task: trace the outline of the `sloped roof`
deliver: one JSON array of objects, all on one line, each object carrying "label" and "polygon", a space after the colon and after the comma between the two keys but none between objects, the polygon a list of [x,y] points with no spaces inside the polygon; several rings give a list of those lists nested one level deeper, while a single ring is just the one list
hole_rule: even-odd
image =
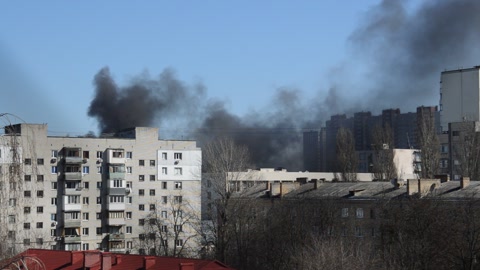
[{"label": "sloped roof", "polygon": [[9,269],[15,263],[19,263],[21,258],[35,258],[36,261],[24,261],[27,267],[31,268],[34,264],[39,264],[45,269],[63,269],[70,270],[87,268],[92,270],[99,269],[126,269],[137,270],[147,269],[170,270],[192,269],[193,270],[234,270],[219,261],[183,258],[166,257],[110,253],[98,251],[63,251],[39,249],[29,249],[9,259],[0,262],[1,269]]}]

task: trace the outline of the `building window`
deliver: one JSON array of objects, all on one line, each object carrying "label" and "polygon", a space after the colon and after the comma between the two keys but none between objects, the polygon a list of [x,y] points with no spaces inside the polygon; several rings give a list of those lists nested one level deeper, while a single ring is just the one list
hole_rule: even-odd
[{"label": "building window", "polygon": [[154,211],[156,209],[155,204],[150,204],[149,206],[149,210],[152,211]]},{"label": "building window", "polygon": [[174,196],[174,202],[177,203],[182,203],[182,196]]},{"label": "building window", "polygon": [[15,215],[9,215],[8,217],[8,221],[10,224],[15,223]]},{"label": "building window", "polygon": [[89,174],[89,166],[83,166],[83,172],[82,170],[83,174]]},{"label": "building window", "polygon": [[349,209],[347,208],[342,208],[341,216],[345,218],[346,217],[348,217],[349,211]]},{"label": "building window", "polygon": [[24,207],[24,212],[25,214],[29,214],[31,212],[31,208],[29,207]]},{"label": "building window", "polygon": [[167,160],[167,153],[166,152],[162,152],[162,158],[163,160]]},{"label": "building window", "polygon": [[167,182],[165,181],[164,180],[161,184],[162,189],[167,189]]},{"label": "building window", "polygon": [[364,216],[364,212],[363,208],[357,208],[356,211],[356,218],[363,218]]},{"label": "building window", "polygon": [[176,217],[181,218],[182,218],[182,216],[183,212],[180,210],[175,210],[177,211],[173,211],[173,214],[174,218],[178,218]]},{"label": "building window", "polygon": [[162,167],[162,173],[163,175],[167,175],[168,173],[167,167]]},{"label": "building window", "polygon": [[133,197],[129,196],[128,198],[127,196],[127,203],[132,204],[133,200]]},{"label": "building window", "polygon": [[44,191],[42,190],[38,190],[37,193],[37,197],[42,198],[44,197]]},{"label": "building window", "polygon": [[145,209],[145,208],[144,204],[139,204],[139,209],[140,211],[144,211]]},{"label": "building window", "polygon": [[110,195],[109,198],[109,202],[112,203],[123,203],[124,201],[124,196],[120,196]]},{"label": "building window", "polygon": [[102,171],[102,166],[97,166],[97,174],[101,174],[103,170]]},{"label": "building window", "polygon": [[84,182],[84,187],[85,189],[89,189],[89,182]]},{"label": "building window", "polygon": [[182,182],[175,182],[174,185],[175,189],[182,189]]},{"label": "building window", "polygon": [[31,197],[31,191],[27,190],[25,191],[24,192],[24,197]]},{"label": "building window", "polygon": [[160,231],[163,232],[168,232],[168,228],[167,225],[163,225],[160,227]]},{"label": "building window", "polygon": [[150,181],[155,181],[156,179],[155,175],[150,175]]},{"label": "building window", "polygon": [[150,197],[151,196],[155,196],[155,189],[150,189],[149,192]]},{"label": "building window", "polygon": [[30,239],[24,239],[23,242],[24,245],[29,246],[30,244]]},{"label": "building window", "polygon": [[131,151],[127,151],[126,154],[126,158],[128,159],[132,159],[133,156]]},{"label": "building window", "polygon": [[56,181],[52,181],[54,182],[51,182],[51,189],[53,190],[57,190],[58,186],[58,183]]},{"label": "building window", "polygon": [[84,212],[83,214],[82,212],[82,220],[89,220],[89,213],[88,212]]},{"label": "building window", "polygon": [[177,160],[182,160],[182,153],[174,153],[174,159]]},{"label": "building window", "polygon": [[37,222],[36,224],[36,228],[40,228],[39,229],[43,228],[43,222]]},{"label": "building window", "polygon": [[131,166],[127,166],[126,169],[126,171],[128,174],[132,174],[132,167]]},{"label": "building window", "polygon": [[38,206],[37,209],[37,213],[43,213],[43,206]]},{"label": "building window", "polygon": [[101,151],[97,151],[96,156],[98,159],[104,158],[103,157],[103,152]]},{"label": "building window", "polygon": [[182,232],[182,225],[175,225],[174,228],[175,231],[178,232]]},{"label": "building window", "polygon": [[101,216],[101,212],[97,212],[96,214],[96,218],[97,220],[101,219],[102,215]]},{"label": "building window", "polygon": [[43,182],[44,180],[44,175],[37,175],[37,182]]},{"label": "building window", "polygon": [[101,204],[102,200],[101,202],[101,197],[96,197],[96,204]]},{"label": "building window", "polygon": [[26,158],[24,163],[26,164],[24,165],[31,165],[31,159],[30,158]]},{"label": "building window", "polygon": [[126,218],[128,219],[132,219],[132,212],[126,212]]},{"label": "building window", "polygon": [[82,245],[82,249],[85,250],[89,250],[89,243],[83,243]]},{"label": "building window", "polygon": [[56,221],[57,219],[57,214],[55,213],[51,213],[51,219],[52,221]]},{"label": "building window", "polygon": [[41,245],[43,245],[43,238],[36,238],[36,244]]},{"label": "building window", "polygon": [[58,170],[57,166],[51,166],[51,172],[52,174],[56,174],[58,171]]},{"label": "building window", "polygon": [[83,203],[84,205],[88,205],[89,203],[89,197],[83,197]]},{"label": "building window", "polygon": [[363,232],[361,227],[360,226],[356,226],[355,229],[355,236],[358,237],[363,237]]},{"label": "building window", "polygon": [[58,150],[52,150],[51,153],[51,157],[53,158],[57,158],[58,156]]},{"label": "building window", "polygon": [[145,160],[139,160],[139,166],[145,166]]},{"label": "building window", "polygon": [[150,160],[150,166],[155,166],[155,160]]},{"label": "building window", "polygon": [[101,235],[102,233],[102,228],[100,227],[96,227],[96,233],[97,235]]},{"label": "building window", "polygon": [[182,247],[183,245],[183,240],[182,239],[179,239],[175,240],[175,245],[178,247]]},{"label": "building window", "polygon": [[31,181],[31,175],[25,175],[24,177],[24,181],[29,182]]},{"label": "building window", "polygon": [[51,205],[57,205],[57,199],[58,198],[55,197],[51,198]]},{"label": "building window", "polygon": [[37,161],[37,165],[44,165],[44,159],[42,158],[38,158]]},{"label": "building window", "polygon": [[161,199],[162,203],[165,204],[166,204],[168,200],[167,196],[162,196]]},{"label": "building window", "polygon": [[102,182],[98,181],[96,186],[97,186],[98,189],[101,189],[102,185]]},{"label": "building window", "polygon": [[9,201],[9,206],[16,206],[16,199],[14,198],[10,198]]},{"label": "building window", "polygon": [[23,228],[26,229],[30,229],[30,223],[24,223]]},{"label": "building window", "polygon": [[167,218],[167,211],[161,211],[161,217],[165,219]]},{"label": "building window", "polygon": [[120,179],[114,179],[113,182],[113,187],[120,188],[118,187],[123,187],[123,181]]},{"label": "building window", "polygon": [[174,171],[175,175],[182,175],[182,168],[175,168]]},{"label": "building window", "polygon": [[139,181],[144,181],[144,175],[139,175]]},{"label": "building window", "polygon": [[127,234],[131,234],[132,232],[132,227],[131,226],[127,226],[126,228],[126,232]]},{"label": "building window", "polygon": [[89,159],[89,151],[83,151],[83,158],[88,159]]},{"label": "building window", "polygon": [[139,189],[139,196],[144,196],[144,189]]},{"label": "building window", "polygon": [[139,219],[139,226],[144,226],[145,220],[146,219]]}]

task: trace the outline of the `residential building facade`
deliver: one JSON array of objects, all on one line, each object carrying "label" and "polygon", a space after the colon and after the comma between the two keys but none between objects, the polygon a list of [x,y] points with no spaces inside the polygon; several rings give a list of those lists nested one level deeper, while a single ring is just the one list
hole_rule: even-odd
[{"label": "residential building facade", "polygon": [[[5,133],[0,139],[0,177],[5,184],[0,186],[2,204],[1,217],[5,229],[2,234],[3,245],[6,250],[14,253],[30,248],[43,248],[59,250],[99,250],[124,253],[150,253],[141,244],[144,239],[144,226],[153,212],[167,212],[161,219],[168,226],[173,215],[169,212],[173,203],[188,205],[188,210],[200,218],[201,152],[194,141],[159,140],[158,128],[137,127],[119,132],[113,136],[96,138],[78,137],[59,137],[47,136],[47,124],[19,124],[5,127]],[[190,251],[197,250],[197,241],[188,241],[195,233],[195,229],[185,225],[178,237],[162,243],[169,246],[181,245]]]}]

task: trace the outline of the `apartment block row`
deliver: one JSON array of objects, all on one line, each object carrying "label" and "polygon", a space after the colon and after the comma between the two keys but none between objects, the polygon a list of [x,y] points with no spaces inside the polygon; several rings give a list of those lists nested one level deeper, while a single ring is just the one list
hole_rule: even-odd
[{"label": "apartment block row", "polygon": [[134,253],[152,253],[144,242],[156,240],[157,235],[146,233],[145,226],[153,222],[153,216],[164,230],[174,232],[155,242],[168,248],[180,247],[187,253],[198,249],[198,242],[194,241],[195,229],[191,224],[174,222],[183,216],[200,216],[201,152],[194,141],[159,140],[158,129],[138,127],[122,131],[109,137],[94,138],[84,137],[61,137],[47,136],[47,124],[18,124],[5,127],[5,132],[0,139],[0,199],[3,206],[0,211],[2,250],[14,253],[30,248],[43,248],[61,250],[89,250],[96,249],[113,252]]}]

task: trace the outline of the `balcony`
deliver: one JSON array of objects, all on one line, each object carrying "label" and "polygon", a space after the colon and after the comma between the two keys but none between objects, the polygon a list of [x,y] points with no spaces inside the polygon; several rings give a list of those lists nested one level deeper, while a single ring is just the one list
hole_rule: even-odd
[{"label": "balcony", "polygon": [[65,220],[64,223],[64,227],[67,228],[77,228],[81,226],[81,220],[77,219],[71,219],[69,220]]},{"label": "balcony", "polygon": [[84,163],[84,161],[82,157],[76,156],[66,156],[65,159],[65,163],[68,164],[80,164]]},{"label": "balcony", "polygon": [[64,191],[64,195],[81,195],[82,188],[78,187],[80,188],[66,188]]},{"label": "balcony", "polygon": [[125,158],[125,154],[124,149],[108,149],[106,153],[106,162],[110,164],[125,164],[126,159]]},{"label": "balcony", "polygon": [[125,218],[109,218],[107,221],[108,225],[111,226],[120,226],[125,225]]},{"label": "balcony", "polygon": [[82,173],[80,172],[64,172],[65,180],[70,181],[75,181],[82,180]]},{"label": "balcony", "polygon": [[114,187],[109,187],[108,190],[108,194],[111,195],[124,195],[128,194],[126,192],[126,188]]},{"label": "balcony", "polygon": [[125,208],[125,203],[123,202],[117,202],[113,203],[109,202],[108,203],[107,207],[109,211],[124,211],[126,207]]},{"label": "balcony", "polygon": [[81,236],[77,235],[65,235],[64,240],[65,243],[72,243],[81,242]]},{"label": "balcony", "polygon": [[111,241],[121,241],[125,240],[125,234],[121,233],[111,233],[110,235],[109,233],[109,237],[108,240]]},{"label": "balcony", "polygon": [[125,179],[125,174],[126,176],[125,170],[125,166],[123,165],[113,165],[115,166],[110,165],[109,167],[108,165],[108,178],[109,180],[118,179]]},{"label": "balcony", "polygon": [[80,196],[78,195],[64,195],[63,198],[63,210],[66,211],[81,211],[82,206],[80,200]]}]

